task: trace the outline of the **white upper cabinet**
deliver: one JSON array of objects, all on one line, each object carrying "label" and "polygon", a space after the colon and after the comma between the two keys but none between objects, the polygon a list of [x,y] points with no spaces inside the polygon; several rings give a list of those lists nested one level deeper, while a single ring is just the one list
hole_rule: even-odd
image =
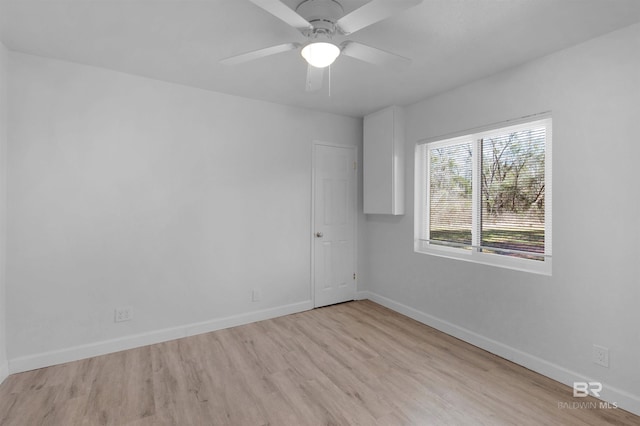
[{"label": "white upper cabinet", "polygon": [[363,175],[364,179],[364,214],[381,214],[404,215],[404,127],[402,109],[394,105],[364,117]]}]

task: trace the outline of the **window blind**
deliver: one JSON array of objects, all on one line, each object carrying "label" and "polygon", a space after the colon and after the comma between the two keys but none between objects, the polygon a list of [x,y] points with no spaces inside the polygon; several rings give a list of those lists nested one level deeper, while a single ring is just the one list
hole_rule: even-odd
[{"label": "window blind", "polygon": [[505,132],[483,137],[480,141],[481,162],[480,229],[480,245],[485,252],[543,260],[545,246],[545,127],[538,127],[514,132]]},{"label": "window blind", "polygon": [[472,142],[468,141],[429,149],[428,159],[429,163],[429,210],[428,219],[429,239],[432,243],[457,246],[464,245],[470,247],[472,243],[472,210],[473,172],[472,165],[473,151]]}]

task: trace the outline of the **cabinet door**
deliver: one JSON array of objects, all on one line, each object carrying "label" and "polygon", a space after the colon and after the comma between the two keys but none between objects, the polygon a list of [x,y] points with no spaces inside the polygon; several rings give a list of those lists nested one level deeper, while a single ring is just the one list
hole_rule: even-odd
[{"label": "cabinet door", "polygon": [[364,213],[375,214],[404,214],[403,184],[403,143],[400,110],[396,107],[390,107],[364,117],[363,175],[364,179]]}]

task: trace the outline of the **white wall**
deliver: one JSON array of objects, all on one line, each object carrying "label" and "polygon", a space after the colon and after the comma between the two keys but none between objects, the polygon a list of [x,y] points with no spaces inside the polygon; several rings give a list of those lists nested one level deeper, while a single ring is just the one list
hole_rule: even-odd
[{"label": "white wall", "polygon": [[[635,25],[519,67],[476,82],[408,107],[406,131],[407,193],[413,194],[413,154],[416,141],[545,111],[553,111],[553,275],[548,277],[413,253],[413,199],[409,198],[405,217],[367,216],[365,223],[365,282],[372,298],[456,335],[567,383],[586,377],[604,382],[604,397],[640,414],[640,244],[640,193],[638,185],[640,89],[640,25]],[[603,368],[590,362],[593,343],[610,348],[610,368]]]},{"label": "white wall", "polygon": [[[12,372],[78,357],[310,308],[310,263],[311,149],[313,139],[349,145],[361,145],[361,120],[209,92],[86,66],[10,52],[8,208],[8,353]],[[114,324],[114,307],[133,305],[134,321]],[[262,302],[251,302],[252,288],[262,289]]]},{"label": "white wall", "polygon": [[6,276],[5,272],[6,258],[5,252],[6,232],[6,177],[7,113],[7,77],[8,61],[7,50],[1,42],[0,44],[0,382],[2,382],[8,373],[6,334]]}]

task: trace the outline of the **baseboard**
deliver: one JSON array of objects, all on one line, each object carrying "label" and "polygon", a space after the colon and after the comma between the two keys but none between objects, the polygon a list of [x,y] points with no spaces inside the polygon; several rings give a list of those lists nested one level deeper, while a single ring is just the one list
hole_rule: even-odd
[{"label": "baseboard", "polygon": [[298,303],[226,317],[214,319],[202,322],[135,335],[78,346],[65,349],[15,358],[8,361],[7,373],[12,374],[64,363],[120,351],[168,341],[259,321],[309,310],[313,308],[312,300]]},{"label": "baseboard", "polygon": [[8,377],[9,373],[9,365],[7,361],[6,361],[1,364],[0,365],[0,384]]},{"label": "baseboard", "polygon": [[[359,292],[358,296],[368,299],[445,333],[499,356],[522,366],[566,385],[572,387],[574,382],[580,381],[587,382],[594,380],[581,374],[514,348],[471,331],[408,306],[372,292]],[[603,383],[603,388],[600,399],[611,404],[615,403],[618,407],[640,416],[640,397]]]}]

